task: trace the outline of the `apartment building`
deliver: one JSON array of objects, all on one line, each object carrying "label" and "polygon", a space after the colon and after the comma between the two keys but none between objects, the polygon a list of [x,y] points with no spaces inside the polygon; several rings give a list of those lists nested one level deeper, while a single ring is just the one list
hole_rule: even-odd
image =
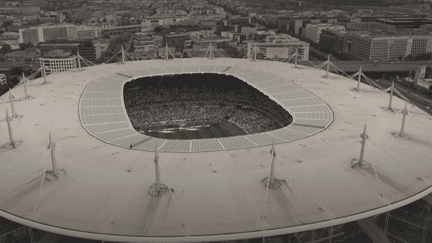
[{"label": "apartment building", "polygon": [[325,24],[308,24],[306,25],[305,36],[313,41],[313,42],[318,43],[320,39],[320,35],[322,31],[322,30],[327,29],[337,30],[341,31],[345,30],[345,27],[341,25]]}]

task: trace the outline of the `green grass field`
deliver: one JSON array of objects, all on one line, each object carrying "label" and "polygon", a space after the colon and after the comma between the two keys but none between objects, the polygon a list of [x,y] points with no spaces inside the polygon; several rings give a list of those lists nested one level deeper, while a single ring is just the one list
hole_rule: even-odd
[{"label": "green grass field", "polygon": [[149,132],[145,133],[146,135],[159,138],[168,139],[182,139],[186,140],[191,139],[197,139],[216,138],[234,136],[239,134],[231,134],[223,127],[219,125],[212,125],[214,126],[206,127],[202,127],[192,131],[190,130],[171,130],[173,131],[169,133],[159,132]]}]

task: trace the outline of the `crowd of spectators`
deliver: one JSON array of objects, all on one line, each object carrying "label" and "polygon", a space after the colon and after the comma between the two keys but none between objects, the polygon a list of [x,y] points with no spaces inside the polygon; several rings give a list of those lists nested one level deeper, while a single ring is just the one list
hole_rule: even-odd
[{"label": "crowd of spectators", "polygon": [[257,90],[240,80],[230,76],[214,74],[189,74],[180,76],[176,75],[142,78],[126,83],[124,90],[124,98],[125,106],[133,126],[137,131],[142,131],[149,127],[165,124],[182,124],[186,122],[219,122],[226,121],[231,122],[249,134],[258,133],[276,129],[286,126],[292,122],[292,116],[279,105]]}]

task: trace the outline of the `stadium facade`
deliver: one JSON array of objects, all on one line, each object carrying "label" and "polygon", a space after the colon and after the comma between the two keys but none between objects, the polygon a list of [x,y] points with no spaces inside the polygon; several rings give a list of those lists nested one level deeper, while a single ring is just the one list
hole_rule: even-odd
[{"label": "stadium facade", "polygon": [[[27,226],[60,234],[97,240],[129,242],[198,242],[221,241],[268,237],[326,228],[333,235],[333,227],[355,221],[363,220],[402,207],[427,196],[432,190],[432,166],[429,161],[432,136],[429,131],[432,123],[429,115],[415,107],[409,107],[409,112],[413,119],[407,121],[406,136],[396,136],[400,129],[405,102],[393,97],[393,112],[386,109],[388,94],[362,83],[360,90],[355,90],[356,82],[330,73],[326,78],[323,71],[279,62],[232,59],[176,59],[171,61],[154,60],[95,66],[82,71],[73,71],[50,74],[47,83],[41,78],[28,85],[29,99],[24,98],[23,86],[13,88],[13,96],[3,95],[0,101],[0,117],[6,117],[6,109],[13,105],[12,118],[2,130],[13,129],[13,140],[4,134],[0,138],[1,149],[0,204],[0,216]],[[262,92],[293,115],[293,123],[283,128],[265,133],[221,139],[209,139],[177,141],[147,137],[132,128],[123,105],[123,84],[138,77],[177,74],[183,73],[219,73],[237,77]],[[155,184],[155,173],[167,190],[161,195],[151,194]],[[271,166],[279,186],[269,189],[265,182],[271,174]],[[63,173],[61,178],[49,177],[57,168],[50,168],[52,159]],[[358,166],[361,142],[366,140],[366,146],[362,147],[363,164]],[[129,143],[140,143],[131,149]],[[13,103],[8,102],[8,97],[14,97]],[[116,127],[120,123],[125,123],[124,127]]]}]

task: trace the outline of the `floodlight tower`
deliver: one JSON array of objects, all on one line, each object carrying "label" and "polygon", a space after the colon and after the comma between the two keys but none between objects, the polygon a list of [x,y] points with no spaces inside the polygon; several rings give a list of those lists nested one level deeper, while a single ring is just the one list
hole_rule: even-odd
[{"label": "floodlight tower", "polygon": [[10,141],[10,145],[14,148],[16,148],[15,142],[13,136],[12,128],[10,119],[8,114],[8,110],[6,108],[6,118],[9,134]]},{"label": "floodlight tower", "polygon": [[24,72],[21,74],[23,75],[23,79],[21,80],[23,80],[24,88],[25,95],[25,99],[28,99],[29,98],[27,90],[27,86],[26,82],[27,84],[27,79],[25,77]]},{"label": "floodlight tower", "polygon": [[47,171],[46,178],[46,179],[51,180],[57,180],[63,177],[64,177],[65,173],[64,170],[60,169],[57,168],[56,153],[55,154],[56,145],[53,141],[50,132],[49,137],[49,143],[48,147],[50,150],[52,166],[53,170],[51,171]]},{"label": "floodlight tower", "polygon": [[358,77],[357,87],[357,91],[361,90],[360,89],[361,75],[362,77],[361,65],[360,67]]},{"label": "floodlight tower", "polygon": [[159,192],[160,190],[160,174],[159,161],[158,163],[159,157],[157,151],[157,146],[155,149],[155,157],[154,161],[155,165],[156,181],[156,191]]},{"label": "floodlight tower", "polygon": [[12,118],[17,118],[17,116],[15,110],[14,104],[13,101],[13,97],[12,92],[9,86],[9,97],[11,105],[12,114]]},{"label": "floodlight tower", "polygon": [[44,79],[44,83],[42,84],[46,84],[47,83],[46,74],[46,69],[42,58],[42,70]]},{"label": "floodlight tower", "polygon": [[123,45],[122,43],[121,48],[122,60],[122,64],[126,63],[125,62],[125,55]]},{"label": "floodlight tower", "polygon": [[326,78],[328,78],[329,71],[330,65],[330,55],[328,55],[327,65],[326,70]]},{"label": "floodlight tower", "polygon": [[392,83],[390,91],[390,95],[388,109],[391,110],[392,110],[392,100],[394,89],[394,80],[392,80]]},{"label": "floodlight tower", "polygon": [[406,117],[408,115],[407,108],[407,101],[404,108],[403,112],[402,110],[403,117],[401,127],[400,134],[399,132],[399,137],[403,137],[404,133],[404,132]]},{"label": "floodlight tower", "polygon": [[269,184],[273,184],[274,182],[274,171],[275,163],[275,159],[277,155],[275,150],[274,141],[273,139],[272,147],[270,151],[270,153],[272,156],[271,167],[270,172],[270,176],[268,182]]},{"label": "floodlight tower", "polygon": [[79,71],[81,71],[81,62],[80,57],[79,50],[77,50],[77,58]]}]

